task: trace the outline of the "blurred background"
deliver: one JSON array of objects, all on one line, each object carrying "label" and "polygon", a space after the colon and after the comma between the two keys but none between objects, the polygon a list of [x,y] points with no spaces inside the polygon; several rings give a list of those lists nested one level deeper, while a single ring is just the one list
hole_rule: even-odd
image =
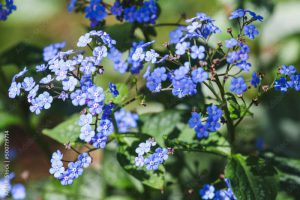
[{"label": "blurred background", "polygon": [[[8,89],[13,75],[25,66],[32,67],[41,62],[43,47],[52,43],[66,41],[68,48],[74,48],[78,38],[87,31],[90,22],[80,13],[68,13],[66,9],[68,1],[58,0],[15,0],[18,9],[5,21],[0,23],[0,137],[1,153],[3,155],[4,131],[8,131],[10,140],[10,171],[17,173],[14,181],[24,183],[27,189],[27,199],[102,199],[119,200],[142,199],[160,199],[197,199],[197,185],[201,185],[201,178],[209,179],[214,177],[219,172],[214,172],[215,157],[202,156],[200,162],[201,175],[193,180],[186,180],[189,185],[179,184],[170,187],[169,191],[156,191],[142,185],[123,171],[112,155],[114,151],[95,153],[94,157],[97,161],[81,180],[66,189],[60,186],[58,182],[49,178],[49,159],[52,152],[57,149],[64,149],[62,145],[43,135],[40,130],[53,127],[67,117],[78,110],[74,110],[71,105],[53,104],[54,108],[37,117],[30,113],[25,98],[14,100],[8,99]],[[157,23],[169,23],[176,22],[183,13],[188,17],[192,17],[198,12],[204,12],[216,19],[216,24],[225,32],[228,27],[232,26],[227,19],[231,11],[241,7],[252,10],[265,17],[264,22],[259,24],[260,36],[251,43],[251,57],[254,68],[261,72],[268,74],[266,78],[266,84],[275,77],[278,67],[283,64],[294,65],[299,71],[300,61],[300,0],[248,0],[176,0],[160,0],[159,4],[162,11]],[[286,156],[293,159],[294,165],[299,167],[296,176],[291,180],[300,184],[300,160],[300,144],[300,94],[292,91],[287,95],[276,92],[271,92],[264,96],[261,105],[253,109],[255,118],[247,117],[238,131],[237,137],[241,152],[255,152],[263,150],[268,150],[281,156]],[[109,31],[116,40],[121,42],[128,39],[123,29],[118,29],[119,22],[112,17],[107,17],[106,25]],[[150,39],[156,40],[156,49],[162,49],[164,43],[168,41],[168,33],[176,27],[166,26],[156,28],[158,34]],[[165,110],[164,105],[149,101],[147,109],[136,105],[126,108],[141,113]],[[127,78],[129,74],[121,75],[112,69],[107,71],[106,75],[101,84],[106,83],[111,79],[121,82]],[[278,199],[297,199],[300,189],[297,187],[278,194]],[[226,34],[219,34],[213,39],[217,42],[225,38]],[[191,164],[197,155],[190,154],[186,156]],[[280,186],[283,188],[295,183],[290,181]],[[253,96],[250,91],[247,95],[249,101]],[[136,32],[137,37],[142,37],[140,32]],[[202,170],[209,168],[209,172]]]}]

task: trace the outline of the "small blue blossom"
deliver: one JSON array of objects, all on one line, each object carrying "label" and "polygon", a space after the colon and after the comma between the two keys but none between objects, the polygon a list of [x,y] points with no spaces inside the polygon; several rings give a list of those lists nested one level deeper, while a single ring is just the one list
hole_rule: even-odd
[{"label": "small blue blossom", "polygon": [[90,19],[91,23],[91,27],[95,27],[98,23],[105,19],[105,18],[107,15],[106,9],[105,8],[101,3],[100,5],[101,0],[91,0],[88,6],[85,7],[86,18]]},{"label": "small blue blossom", "polygon": [[153,64],[156,63],[157,59],[159,56],[159,54],[154,51],[156,50],[151,49],[151,50],[146,52],[145,57],[145,61],[153,63]]},{"label": "small blue blossom", "polygon": [[50,174],[53,174],[55,178],[61,177],[62,173],[64,173],[65,169],[63,166],[62,160],[61,162],[63,156],[61,152],[58,150],[52,154],[51,163],[51,168],[49,170]]},{"label": "small blue blossom", "polygon": [[215,190],[214,186],[207,184],[205,184],[199,192],[200,195],[203,200],[209,200],[214,198],[215,194]]},{"label": "small blue blossom", "polygon": [[251,78],[250,82],[256,89],[260,83],[260,79],[256,72],[253,72],[252,74],[252,78]]},{"label": "small blue blossom", "polygon": [[139,156],[135,158],[135,164],[137,167],[141,167],[144,166],[145,162],[144,164],[144,157],[143,156]]},{"label": "small blue blossom", "polygon": [[189,48],[190,44],[189,42],[183,42],[181,43],[177,43],[175,48],[176,48],[175,54],[176,53],[177,55],[181,55],[185,54],[187,49]]},{"label": "small blue blossom", "polygon": [[179,68],[174,71],[174,79],[179,80],[183,78],[188,74],[190,67],[189,68],[189,64],[187,61],[184,66],[180,66]]},{"label": "small blue blossom", "polygon": [[89,154],[85,152],[81,154],[78,156],[78,161],[80,161],[81,165],[81,167],[86,168],[91,164],[92,160],[92,159],[89,155]]},{"label": "small blue blossom", "polygon": [[259,35],[259,32],[256,28],[256,26],[251,24],[252,25],[246,25],[244,28],[244,32],[246,36],[249,36],[247,37],[253,40],[255,37],[255,36]]},{"label": "small blue blossom", "polygon": [[118,129],[120,133],[124,133],[128,131],[128,130],[132,128],[136,128],[137,126],[137,121],[139,118],[137,114],[130,112],[125,111],[123,108],[118,111],[114,113],[118,128]]},{"label": "small blue blossom", "polygon": [[161,164],[166,160],[167,160],[169,156],[168,155],[168,149],[164,148],[158,147],[155,151],[156,156],[160,159],[159,160],[158,162]]},{"label": "small blue blossom", "polygon": [[93,119],[91,114],[89,113],[85,114],[83,114],[81,115],[79,120],[78,122],[79,126],[83,127],[83,126],[91,124]]},{"label": "small blue blossom", "polygon": [[9,91],[9,98],[15,98],[15,97],[20,95],[21,83],[12,82],[10,87],[8,91]]},{"label": "small blue blossom", "polygon": [[90,33],[85,33],[87,34],[82,35],[79,39],[77,43],[77,46],[80,47],[84,47],[88,45],[92,40],[91,36],[90,38]]},{"label": "small blue blossom", "polygon": [[170,44],[174,44],[178,43],[183,35],[183,31],[186,29],[182,26],[180,26],[175,29],[176,30],[171,31],[169,35],[170,39]]},{"label": "small blue blossom", "polygon": [[207,138],[209,134],[208,129],[206,125],[202,124],[202,122],[199,122],[194,129],[196,133],[196,135],[198,139]]},{"label": "small blue blossom", "polygon": [[182,98],[188,95],[193,95],[197,92],[196,87],[196,86],[189,76],[188,78],[183,78],[179,80],[173,79],[172,82],[173,86],[172,93],[174,96],[178,96],[178,98]]},{"label": "small blue blossom", "polygon": [[77,1],[78,0],[71,0],[70,3],[69,3],[67,8],[68,12],[72,12],[74,9],[76,5]]},{"label": "small blue blossom", "polygon": [[236,77],[238,78],[233,78],[231,81],[230,91],[236,93],[238,95],[240,95],[247,90],[247,84],[245,82],[243,77]]},{"label": "small blue blossom", "polygon": [[238,9],[232,12],[230,17],[229,18],[230,20],[243,17],[245,16],[245,11],[242,9]]},{"label": "small blue blossom", "polygon": [[83,106],[86,102],[87,96],[88,95],[80,90],[76,90],[72,93],[71,93],[70,97],[72,101],[72,104],[75,106]]},{"label": "small blue blossom", "polygon": [[199,47],[195,45],[191,47],[191,58],[195,59],[199,58],[197,59],[202,60],[205,56],[204,51],[205,53],[205,49],[203,45],[202,47],[201,44]]},{"label": "small blue blossom", "polygon": [[237,52],[233,51],[234,52],[229,52],[227,56],[227,62],[231,64],[238,60],[239,58],[239,56]]},{"label": "small blue blossom", "polygon": [[97,86],[93,86],[93,87],[88,88],[87,92],[88,98],[96,102],[102,102],[104,100],[105,96],[103,92],[103,89],[101,87]]},{"label": "small blue blossom", "polygon": [[80,139],[86,142],[90,142],[95,135],[95,133],[91,126],[89,125],[85,125],[81,128],[80,132],[81,132],[79,136]]},{"label": "small blue blossom", "polygon": [[200,122],[201,116],[200,114],[196,112],[192,112],[192,114],[188,122],[190,128],[193,128]]},{"label": "small blue blossom", "polygon": [[101,149],[105,148],[108,138],[108,137],[100,133],[97,134],[93,137],[91,141],[92,145],[96,148],[103,148]]},{"label": "small blue blossom", "polygon": [[132,56],[132,60],[135,61],[143,61],[145,57],[144,51],[143,48],[139,47],[137,48],[136,49]]},{"label": "small blue blossom", "polygon": [[146,166],[146,169],[149,170],[157,170],[159,166],[160,162],[160,161],[156,154],[151,154],[150,156],[146,158],[144,162]]},{"label": "small blue blossom", "polygon": [[19,183],[19,184],[12,185],[14,186],[11,189],[12,198],[15,200],[21,200],[26,198],[26,187],[25,189],[24,185]]},{"label": "small blue blossom", "polygon": [[226,48],[229,48],[227,49],[232,48],[238,45],[238,41],[236,39],[232,38],[228,40],[225,40],[225,44]]},{"label": "small blue blossom", "polygon": [[292,65],[288,66],[284,65],[283,64],[280,68],[279,72],[284,75],[289,75],[289,76],[293,74],[294,73],[296,73],[296,68]]},{"label": "small blue blossom", "polygon": [[294,88],[296,91],[300,91],[300,73],[296,73],[298,74],[292,75],[291,74],[290,81],[288,81],[288,84],[290,88]]},{"label": "small blue blossom", "polygon": [[68,169],[67,169],[70,174],[70,177],[71,175],[74,179],[77,178],[81,175],[82,175],[83,171],[83,170],[81,166],[81,162],[79,161],[75,162],[72,162],[68,163]]},{"label": "small blue blossom", "polygon": [[289,87],[289,84],[288,86],[287,81],[285,77],[281,77],[280,79],[276,80],[275,81],[274,86],[275,90],[277,90],[283,92],[287,92],[287,91]]},{"label": "small blue blossom", "polygon": [[251,64],[244,61],[240,62],[235,65],[242,70],[248,72],[250,71],[251,65]]},{"label": "small blue blossom", "polygon": [[165,67],[161,67],[159,68],[155,68],[153,72],[151,73],[150,77],[154,79],[156,83],[161,83],[161,82],[166,80],[167,78],[166,70]]},{"label": "small blue blossom", "polygon": [[144,154],[149,152],[151,147],[152,146],[148,143],[140,143],[138,147],[138,149],[137,147],[135,151],[139,156],[143,156]]},{"label": "small blue blossom", "polygon": [[72,173],[71,173],[67,170],[63,172],[58,179],[59,179],[62,185],[69,185],[73,183],[74,177],[72,175]]},{"label": "small blue blossom", "polygon": [[38,100],[40,104],[40,107],[45,109],[49,109],[51,106],[52,100],[53,102],[53,98],[52,95],[51,97],[49,93],[45,91],[46,92],[44,92],[37,97]]},{"label": "small blue blossom", "polygon": [[78,84],[78,80],[75,78],[71,76],[72,77],[69,77],[66,79],[62,81],[63,89],[63,90],[67,91],[71,91],[71,92],[75,90],[76,85]]},{"label": "small blue blossom", "polygon": [[99,125],[97,128],[98,133],[102,133],[100,134],[107,136],[111,134],[112,133],[114,129],[113,130],[113,125],[111,121],[107,119],[103,119],[105,120],[100,120]]},{"label": "small blue blossom", "polygon": [[203,82],[208,79],[209,76],[208,72],[207,72],[202,68],[198,68],[192,71],[192,79],[194,83],[199,83]]},{"label": "small blue blossom", "polygon": [[103,58],[107,57],[107,47],[105,46],[98,46],[96,47],[95,47],[93,51],[93,55],[96,59],[99,63]]},{"label": "small blue blossom", "polygon": [[116,85],[110,82],[109,85],[109,89],[113,96],[116,97],[120,94],[119,93],[117,89]]},{"label": "small blue blossom", "polygon": [[44,84],[48,84],[52,81],[54,80],[50,74],[47,75],[47,76],[41,79],[39,83]]},{"label": "small blue blossom", "polygon": [[123,9],[123,8],[119,1],[117,1],[119,0],[115,1],[113,5],[110,10],[111,10],[111,13],[116,16],[119,17],[122,15]]},{"label": "small blue blossom", "polygon": [[21,84],[23,89],[28,92],[29,91],[35,86],[35,82],[33,78],[31,77],[25,77],[22,83]]}]

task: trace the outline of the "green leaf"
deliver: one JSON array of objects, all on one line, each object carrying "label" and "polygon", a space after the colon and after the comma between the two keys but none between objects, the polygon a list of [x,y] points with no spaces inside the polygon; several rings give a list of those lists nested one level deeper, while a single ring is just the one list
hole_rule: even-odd
[{"label": "green leaf", "polygon": [[41,132],[44,134],[59,142],[63,144],[69,143],[70,141],[70,144],[75,144],[80,134],[80,126],[78,125],[79,115],[77,114],[75,114],[65,121],[61,123],[55,127],[51,129],[45,129]]},{"label": "green leaf", "polygon": [[277,183],[278,181],[275,169],[268,165],[261,159],[250,157],[245,157],[239,154],[232,156],[228,162],[225,171],[225,177],[230,179],[232,188],[237,198],[237,199],[250,200],[265,200],[269,199],[272,200],[276,198],[277,192]]},{"label": "green leaf", "polygon": [[137,148],[138,142],[134,142],[130,144],[120,143],[119,142],[119,146],[117,155],[117,159],[122,167],[124,168],[126,172],[127,172],[133,176],[144,184],[156,189],[163,189],[165,182],[165,171],[164,166],[160,165],[159,169],[155,171],[149,171],[143,168],[139,168],[135,166],[134,160],[136,156],[135,150],[136,146]]},{"label": "green leaf", "polygon": [[117,40],[116,43],[117,49],[121,50],[119,51],[124,51],[130,49],[132,46],[133,41],[136,39],[134,35],[134,28],[133,24],[129,23],[121,23],[123,24],[119,24],[108,26],[105,27],[104,30],[105,31],[110,34],[110,35],[113,39]]},{"label": "green leaf", "polygon": [[38,64],[38,63],[42,62],[42,49],[33,45],[21,42],[7,50],[1,54],[0,55],[0,65],[14,64],[19,66],[28,65]]},{"label": "green leaf", "polygon": [[57,199],[61,200],[76,199],[89,199],[94,200],[99,199],[103,199],[105,195],[105,183],[101,175],[94,170],[90,169],[86,169],[82,175],[77,179],[75,179],[72,185],[63,186],[59,181],[53,178],[50,179],[45,185],[42,189],[43,191],[43,199],[48,200]]},{"label": "green leaf", "polygon": [[105,99],[106,103],[111,102],[112,102],[116,104],[120,104],[124,103],[124,101],[128,98],[129,94],[129,89],[127,85],[123,83],[117,83],[116,86],[119,93],[120,94],[116,97],[113,96],[111,92],[109,92],[106,94],[106,98]]},{"label": "green leaf", "polygon": [[164,146],[164,137],[171,133],[176,127],[176,125],[180,122],[181,118],[181,111],[172,110],[168,110],[163,112],[146,114],[140,116],[140,120],[142,121],[142,132],[147,134],[150,135],[155,138],[156,141],[159,145]]},{"label": "green leaf", "polygon": [[6,129],[7,128],[12,125],[17,125],[22,123],[22,121],[20,117],[16,115],[11,114],[6,112],[0,111],[0,130]]},{"label": "green leaf", "polygon": [[226,93],[227,99],[226,97],[228,104],[229,102],[228,108],[230,113],[230,117],[233,119],[238,119],[240,117],[241,113],[240,104],[239,106],[237,99],[236,101],[236,97],[232,94],[230,93]]},{"label": "green leaf", "polygon": [[107,184],[113,186],[113,187],[122,189],[127,188],[135,188],[139,191],[141,192],[143,191],[143,187],[141,183],[135,180],[122,169],[116,158],[116,156],[114,152],[106,150],[104,153],[104,158],[103,171],[104,179],[106,180]]}]

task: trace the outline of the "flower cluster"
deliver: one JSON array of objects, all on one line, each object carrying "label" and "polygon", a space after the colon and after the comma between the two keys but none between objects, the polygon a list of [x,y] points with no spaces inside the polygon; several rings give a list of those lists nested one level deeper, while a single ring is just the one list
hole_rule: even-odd
[{"label": "flower cluster", "polygon": [[[135,151],[137,153],[137,157],[135,159],[135,164],[137,167],[141,167],[145,166],[147,170],[156,170],[158,169],[160,164],[164,163],[168,158],[169,151],[165,148],[157,147],[154,152],[155,153],[150,153],[152,147],[156,146],[156,143],[152,137],[145,142],[139,144]],[[146,156],[147,154],[147,158]]]},{"label": "flower cluster", "polygon": [[291,65],[289,66],[288,66],[282,65],[279,70],[280,76],[280,78],[276,80],[275,79],[274,86],[275,90],[277,90],[281,92],[287,92],[289,88],[298,91],[300,90],[300,73],[297,72],[295,67]]},{"label": "flower cluster", "polygon": [[[26,67],[14,76],[9,91],[9,98],[15,98],[23,93],[27,94],[27,99],[30,106],[30,111],[36,114],[40,114],[42,110],[50,108],[54,100],[69,101],[76,107],[80,107],[84,108],[78,122],[81,128],[79,138],[83,141],[91,145],[95,148],[105,148],[109,136],[114,130],[112,116],[113,114],[116,121],[116,125],[120,133],[126,133],[129,129],[137,127],[138,115],[128,112],[123,109],[115,109],[115,104],[105,99],[107,93],[111,93],[113,97],[117,97],[119,93],[116,85],[110,82],[106,91],[101,87],[95,84],[93,80],[97,76],[101,76],[104,71],[101,61],[108,56],[108,51],[115,48],[115,41],[106,33],[102,31],[92,31],[80,37],[77,43],[78,47],[87,47],[92,51],[91,55],[85,56],[86,51],[80,50],[76,50],[60,51],[65,46],[64,42],[52,44],[44,48],[43,56],[46,63],[36,66],[35,70],[41,77],[37,80],[30,76],[24,77],[30,70]],[[82,173],[82,162],[83,157],[78,157],[78,161],[69,163],[67,171],[63,166],[62,160],[62,155],[59,151],[54,153],[51,160],[52,166],[49,172],[60,180],[63,185],[70,184]],[[97,46],[93,49],[89,44],[94,40]]]},{"label": "flower cluster", "polygon": [[23,184],[19,183],[12,185],[11,182],[15,175],[14,173],[10,173],[10,174],[0,179],[0,199],[5,199],[9,197],[10,195],[13,200],[22,200],[26,198],[26,189]]},{"label": "flower cluster", "polygon": [[[203,118],[202,120],[201,114],[196,112],[192,112],[192,115],[188,122],[189,126],[195,130],[197,138],[199,139],[206,138],[209,136],[209,132],[215,132],[219,129],[221,125],[220,125],[219,121],[221,118],[223,113],[221,109],[214,105],[207,107],[207,111],[206,109],[207,114],[207,118]],[[205,121],[205,125],[204,123]]]},{"label": "flower cluster", "polygon": [[13,0],[5,0],[6,5],[5,3],[5,5],[1,3],[0,4],[0,21],[5,21],[7,19],[8,15],[10,15],[14,9],[15,11],[16,9],[16,5],[15,5]]},{"label": "flower cluster", "polygon": [[90,21],[92,27],[96,26],[106,18],[109,14],[114,15],[117,19],[121,21],[125,20],[132,23],[136,22],[146,24],[155,24],[156,20],[158,16],[158,8],[156,0],[151,0],[135,2],[131,2],[124,0],[116,0],[113,5],[110,5],[101,0],[92,0],[84,6],[75,0],[71,0],[68,6],[68,11],[71,12],[76,8],[76,11],[80,10],[84,10],[86,16]]},{"label": "flower cluster", "polygon": [[199,191],[199,193],[200,195],[203,200],[235,200],[237,199],[233,192],[231,188],[229,179],[224,178],[226,179],[224,180],[227,186],[227,189],[217,190],[217,192],[214,186],[209,184],[205,184]]},{"label": "flower cluster", "polygon": [[69,162],[66,170],[62,162],[63,154],[58,150],[52,154],[51,163],[51,167],[49,171],[50,173],[54,175],[54,177],[60,181],[62,185],[67,185],[72,184],[74,179],[78,178],[83,172],[83,168],[87,168],[90,164],[92,162],[92,158],[90,157],[88,153],[83,153],[79,155],[76,162]]}]

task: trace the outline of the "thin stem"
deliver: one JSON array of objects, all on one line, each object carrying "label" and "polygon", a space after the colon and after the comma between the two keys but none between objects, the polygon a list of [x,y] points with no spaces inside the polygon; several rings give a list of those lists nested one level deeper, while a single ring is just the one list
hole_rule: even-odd
[{"label": "thin stem", "polygon": [[244,118],[254,103],[254,101],[252,101],[247,108],[243,114],[240,118],[234,125],[234,127],[237,127]]}]

